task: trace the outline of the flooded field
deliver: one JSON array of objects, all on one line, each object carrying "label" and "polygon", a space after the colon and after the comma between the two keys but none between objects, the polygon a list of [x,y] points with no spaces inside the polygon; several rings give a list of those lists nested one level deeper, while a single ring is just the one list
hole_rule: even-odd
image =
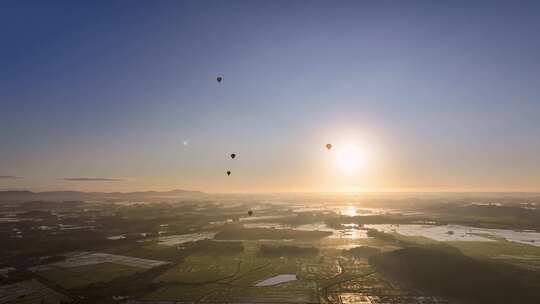
[{"label": "flooded field", "polygon": [[295,274],[282,274],[264,280],[260,282],[255,285],[256,287],[273,286],[279,284],[298,280]]},{"label": "flooded field", "polygon": [[273,216],[269,215],[271,216],[261,216],[243,217],[239,218],[239,221],[243,222],[248,221],[254,221],[269,220],[283,218],[286,216],[278,216],[280,215]]},{"label": "flooded field", "polygon": [[117,236],[112,236],[106,238],[109,240],[119,240],[126,239],[126,236],[124,235],[115,235]]},{"label": "flooded field", "polygon": [[456,225],[421,225],[409,224],[405,225],[385,224],[374,224],[372,225],[365,225],[365,228],[375,229],[384,232],[389,233],[393,232],[408,236],[420,236],[432,239],[438,241],[477,241],[488,242],[495,241],[497,237],[508,241],[536,246],[540,246],[540,233],[533,231],[517,231],[506,229],[497,229],[477,228],[468,226]]},{"label": "flooded field", "polygon": [[319,223],[307,224],[296,226],[287,225],[279,223],[268,223],[265,222],[261,223],[251,223],[243,224],[243,227],[248,228],[258,228],[281,229],[291,229],[301,231],[321,231],[330,232],[333,234],[325,238],[334,239],[348,239],[352,240],[364,238],[367,238],[367,230],[363,229],[358,229],[358,225],[352,224],[344,225],[348,228],[339,230],[328,227],[325,223]]},{"label": "flooded field", "polygon": [[76,252],[65,256],[68,257],[63,261],[44,265],[36,266],[29,269],[32,271],[47,271],[56,268],[69,268],[107,263],[110,263],[122,265],[144,269],[148,269],[170,263],[168,262],[124,256],[105,253],[91,252]]},{"label": "flooded field", "polygon": [[10,223],[19,222],[19,219],[15,217],[0,217],[0,223]]},{"label": "flooded field", "polygon": [[191,242],[208,239],[212,239],[215,235],[217,233],[211,232],[200,232],[202,233],[198,233],[179,235],[164,236],[158,238],[158,242],[160,245],[173,246],[189,242]]},{"label": "flooded field", "polygon": [[371,208],[361,207],[357,205],[332,205],[323,204],[319,205],[311,205],[307,206],[301,205],[296,205],[291,211],[295,213],[310,212],[323,212],[333,213],[339,215],[352,217],[357,216],[367,216],[389,214],[414,215],[422,214],[422,212],[412,211],[407,211],[394,209],[378,208]]}]

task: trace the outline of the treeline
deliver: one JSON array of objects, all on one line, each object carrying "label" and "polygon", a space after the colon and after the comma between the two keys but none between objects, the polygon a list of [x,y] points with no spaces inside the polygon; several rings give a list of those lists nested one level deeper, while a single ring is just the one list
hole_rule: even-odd
[{"label": "treeline", "polygon": [[329,218],[325,219],[325,224],[330,227],[336,229],[344,229],[344,224],[349,224],[353,223],[358,225],[371,224],[412,224],[420,222],[435,221],[432,217],[422,216],[407,216],[405,217],[401,215],[371,215],[367,216],[343,217],[337,217]]},{"label": "treeline", "polygon": [[452,222],[466,225],[492,227],[492,228],[525,229],[540,229],[540,209],[536,209],[536,205],[524,205],[529,208],[524,208],[520,206],[501,206],[493,204],[485,205],[470,205],[443,204],[430,207],[429,211],[441,215],[440,217]]},{"label": "treeline", "polygon": [[214,238],[220,240],[259,240],[263,239],[274,240],[282,240],[286,239],[297,240],[315,240],[323,238],[332,234],[331,232],[319,231],[302,231],[290,229],[280,229],[258,228],[229,227],[217,233]]},{"label": "treeline", "polygon": [[343,250],[342,252],[344,256],[350,256],[356,258],[370,258],[370,257],[378,254],[381,253],[381,250],[377,248],[366,246],[360,246],[358,247],[352,248],[348,250]]}]

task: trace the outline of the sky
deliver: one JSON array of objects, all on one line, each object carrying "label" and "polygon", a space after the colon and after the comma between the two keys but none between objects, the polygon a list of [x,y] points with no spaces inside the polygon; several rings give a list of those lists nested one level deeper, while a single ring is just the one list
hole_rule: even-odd
[{"label": "sky", "polygon": [[[187,189],[214,192],[451,191],[540,191],[540,2],[534,1],[111,1],[1,1],[0,12],[0,189],[115,191]],[[324,148],[327,143],[333,143],[331,151]]]}]

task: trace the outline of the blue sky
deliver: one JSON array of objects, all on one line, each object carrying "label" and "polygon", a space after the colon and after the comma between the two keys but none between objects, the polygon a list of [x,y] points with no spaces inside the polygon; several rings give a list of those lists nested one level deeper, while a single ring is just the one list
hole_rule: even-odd
[{"label": "blue sky", "polygon": [[[347,191],[400,189],[533,191],[540,190],[540,38],[540,4],[533,1],[449,1],[335,1],[3,1],[0,5],[0,106],[0,175],[19,177],[0,179],[1,189],[36,189],[127,190],[185,188],[212,191]],[[338,147],[355,143],[368,155],[369,167],[349,176],[336,169],[324,146],[329,141]],[[118,179],[113,181],[72,181],[64,178],[89,178]],[[232,163],[226,156],[233,151],[240,156]],[[214,80],[218,74],[225,78],[220,85]],[[231,178],[222,172],[232,169]]]}]

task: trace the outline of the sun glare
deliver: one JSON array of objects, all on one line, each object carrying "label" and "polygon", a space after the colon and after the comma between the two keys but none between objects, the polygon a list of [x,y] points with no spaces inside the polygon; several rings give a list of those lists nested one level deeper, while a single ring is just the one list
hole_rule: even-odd
[{"label": "sun glare", "polygon": [[366,155],[359,147],[352,145],[345,147],[337,152],[336,160],[338,168],[342,171],[348,173],[353,173],[365,166],[366,162]]},{"label": "sun glare", "polygon": [[352,206],[348,206],[341,210],[341,214],[347,216],[353,217],[358,215],[356,207]]}]

